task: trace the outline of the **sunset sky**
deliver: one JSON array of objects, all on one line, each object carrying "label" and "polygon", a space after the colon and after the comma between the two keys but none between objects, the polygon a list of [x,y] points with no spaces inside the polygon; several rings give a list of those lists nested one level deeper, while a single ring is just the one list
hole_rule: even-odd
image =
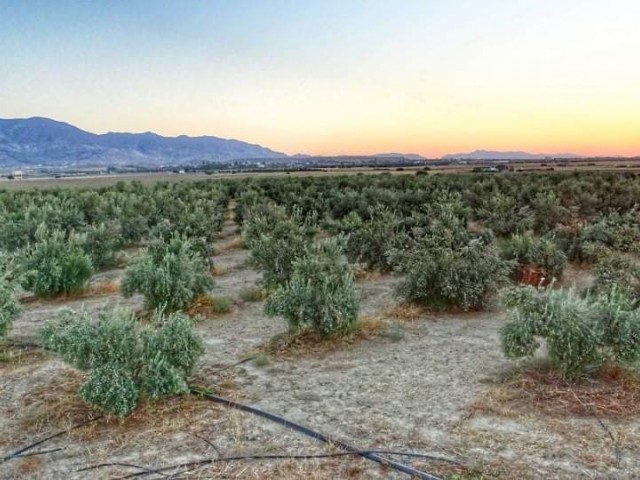
[{"label": "sunset sky", "polygon": [[165,135],[214,135],[257,143],[291,154],[368,154],[384,152],[410,152],[432,157],[477,149],[518,150],[546,153],[640,155],[640,0],[429,1],[425,0],[180,0],[110,1],[0,0],[0,118],[47,116],[98,133],[109,131],[152,131]]}]

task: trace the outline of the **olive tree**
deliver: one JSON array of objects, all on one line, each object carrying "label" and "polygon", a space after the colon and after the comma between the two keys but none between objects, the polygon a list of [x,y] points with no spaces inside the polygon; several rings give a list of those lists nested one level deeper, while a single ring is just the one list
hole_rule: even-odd
[{"label": "olive tree", "polygon": [[198,251],[190,240],[182,236],[174,235],[166,242],[159,240],[153,241],[137,260],[126,269],[121,285],[121,291],[126,298],[138,293],[142,294],[145,299],[145,304],[148,309],[163,308],[169,312],[183,309],[191,304],[196,297],[205,293],[213,287],[213,280],[205,262]]},{"label": "olive tree", "polygon": [[495,293],[508,279],[510,264],[502,259],[494,239],[489,232],[479,236],[473,236],[466,229],[465,222],[444,206],[439,215],[426,229],[415,229],[413,237],[405,239],[402,247],[391,250],[389,254],[397,266],[396,270],[404,276],[396,288],[396,294],[406,301],[418,303],[436,309],[459,308],[465,310],[480,308],[485,305],[491,294]]},{"label": "olive tree", "polygon": [[85,288],[94,271],[93,265],[90,257],[83,249],[84,240],[82,236],[73,233],[67,234],[60,230],[51,230],[41,225],[36,234],[36,240],[34,244],[27,248],[23,255],[23,287],[27,290],[33,291],[36,296],[51,296],[78,292]]},{"label": "olive tree", "polygon": [[353,212],[346,216],[339,225],[339,232],[348,235],[346,245],[346,255],[352,263],[363,263],[367,268],[384,272],[390,271],[392,267],[387,254],[396,244],[401,228],[398,216],[388,208],[379,205],[370,209],[366,218],[361,218],[357,213]]},{"label": "olive tree", "polygon": [[528,286],[508,290],[504,293],[503,302],[508,311],[508,320],[500,332],[505,355],[510,358],[532,357],[541,345],[541,340],[545,341],[549,358],[556,369],[567,379],[573,379],[583,373],[588,366],[601,364],[606,360],[614,364],[632,364],[640,360],[640,311],[633,300],[624,292],[614,289],[594,297],[581,297],[572,290],[552,289],[539,289]]},{"label": "olive tree", "polygon": [[288,322],[292,332],[309,326],[324,336],[348,332],[357,324],[359,302],[354,278],[343,252],[343,240],[334,238],[309,248],[305,254],[293,261],[291,276],[284,284],[278,287],[266,301],[265,309],[268,315],[284,317]]},{"label": "olive tree", "polygon": [[16,283],[16,267],[14,257],[4,252],[0,252],[0,341],[6,336],[13,322],[21,309],[15,295]]},{"label": "olive tree", "polygon": [[249,217],[245,222],[245,228],[243,234],[243,238],[250,251],[249,262],[262,273],[262,283],[265,288],[272,290],[286,283],[292,275],[294,261],[305,253],[311,243],[314,230],[300,220],[299,216],[283,216],[281,210],[276,213],[269,215],[260,215]]},{"label": "olive tree", "polygon": [[119,416],[129,415],[135,408],[141,398],[156,399],[189,391],[186,379],[204,350],[201,338],[196,332],[190,319],[182,313],[166,314],[157,310],[148,325],[142,325],[137,321],[133,312],[122,310],[105,310],[98,312],[97,316],[85,311],[62,310],[55,319],[46,323],[41,333],[45,349],[60,353],[66,363],[89,374],[80,391],[81,397],[96,410]]}]

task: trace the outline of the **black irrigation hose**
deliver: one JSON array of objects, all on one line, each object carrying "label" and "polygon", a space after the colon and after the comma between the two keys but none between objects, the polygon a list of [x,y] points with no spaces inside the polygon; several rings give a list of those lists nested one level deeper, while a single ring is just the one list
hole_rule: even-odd
[{"label": "black irrigation hose", "polygon": [[256,357],[257,356],[252,356],[247,358],[246,358],[239,361],[233,364],[222,367],[214,371],[213,374],[217,374],[219,373],[243,364],[255,359]]},{"label": "black irrigation hose", "polygon": [[361,451],[355,451],[320,454],[260,454],[201,459],[151,470],[145,467],[129,464],[117,462],[109,462],[95,465],[76,470],[76,472],[83,472],[113,466],[118,466],[136,468],[143,470],[123,477],[128,478],[138,477],[150,474],[161,474],[169,470],[200,466],[222,462],[227,462],[247,460],[295,460],[322,459],[349,456],[363,456],[367,454],[379,454],[394,455],[420,458],[451,463],[459,465],[459,463],[449,459],[434,456],[426,454],[388,450],[363,450]]},{"label": "black irrigation hose", "polygon": [[[169,476],[164,474],[160,471],[151,469],[140,465],[128,463],[120,462],[107,462],[75,470],[76,473],[88,471],[95,470],[108,467],[113,467],[136,468],[142,471],[136,473],[137,475],[156,474],[162,476]],[[128,476],[124,476],[126,477],[121,478],[128,478]]]},{"label": "black irrigation hose", "polygon": [[253,414],[272,421],[293,430],[328,444],[333,444],[348,452],[352,452],[370,460],[390,467],[398,471],[409,474],[422,480],[440,480],[439,477],[434,476],[416,469],[412,467],[383,457],[376,453],[357,453],[364,451],[339,440],[331,438],[319,432],[286,419],[277,415],[265,411],[204,392],[195,388],[191,387],[192,393],[203,397],[210,401]]},{"label": "black irrigation hose", "polygon": [[14,458],[23,458],[27,457],[36,456],[52,453],[59,451],[64,450],[64,447],[58,447],[46,450],[41,450],[39,451],[26,453],[15,456]]},{"label": "black irrigation hose", "polygon": [[104,417],[103,416],[99,416],[92,419],[75,425],[65,430],[58,432],[26,446],[12,453],[6,455],[0,459],[0,464],[4,463],[9,460],[26,455],[20,455],[25,452],[34,448],[37,446],[77,429],[92,423]]}]

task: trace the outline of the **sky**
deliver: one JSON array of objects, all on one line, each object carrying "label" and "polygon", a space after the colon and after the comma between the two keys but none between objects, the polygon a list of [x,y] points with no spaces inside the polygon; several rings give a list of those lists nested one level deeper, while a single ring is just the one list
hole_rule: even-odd
[{"label": "sky", "polygon": [[258,143],[278,151],[324,155],[394,152],[418,153],[431,158],[478,149],[602,155],[640,155],[640,0],[458,0],[449,2],[424,0],[65,0],[0,0],[0,118],[51,117],[96,133],[111,131],[152,131],[164,135],[212,135]]}]

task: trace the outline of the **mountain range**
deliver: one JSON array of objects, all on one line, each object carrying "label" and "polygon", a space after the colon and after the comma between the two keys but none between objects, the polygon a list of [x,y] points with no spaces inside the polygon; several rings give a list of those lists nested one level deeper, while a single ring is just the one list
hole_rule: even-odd
[{"label": "mountain range", "polygon": [[208,162],[222,162],[246,158],[259,159],[282,158],[288,155],[261,146],[237,140],[207,136],[191,137],[183,135],[176,137],[165,137],[151,132],[141,133],[116,133],[96,134],[85,131],[67,123],[39,117],[24,119],[0,119],[0,166],[108,166],[123,165],[154,166]]},{"label": "mountain range", "polygon": [[581,156],[576,154],[570,153],[542,154],[537,154],[520,151],[498,151],[477,150],[467,153],[459,153],[446,155],[441,158],[445,160],[461,159],[468,160],[539,160],[551,158],[561,158],[565,159],[574,158],[581,158]]},{"label": "mountain range", "polygon": [[[140,133],[114,133],[96,134],[83,130],[67,123],[41,117],[33,117],[25,119],[0,119],[0,167],[97,167],[120,166],[156,167],[217,162],[221,163],[239,160],[267,160],[293,161],[305,159],[322,158],[301,153],[291,156],[259,145],[237,140],[208,136],[191,137],[184,135],[169,137],[150,132]],[[578,158],[581,156],[569,153],[555,154],[535,154],[519,151],[497,151],[477,150],[472,152],[443,155],[442,160],[539,160],[547,158]],[[422,161],[427,159],[421,155],[409,153],[380,153],[368,157],[380,159]],[[351,157],[345,156],[345,162]]]}]

